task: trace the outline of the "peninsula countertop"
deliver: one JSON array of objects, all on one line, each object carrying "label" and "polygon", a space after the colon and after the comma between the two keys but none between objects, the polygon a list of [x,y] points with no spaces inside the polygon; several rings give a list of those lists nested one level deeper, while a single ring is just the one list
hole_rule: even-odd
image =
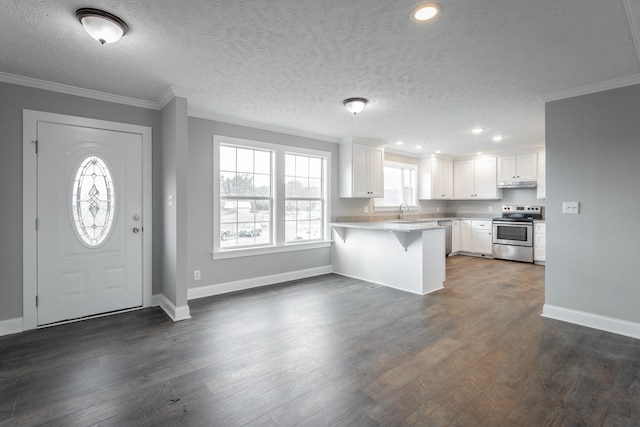
[{"label": "peninsula countertop", "polygon": [[413,219],[407,220],[395,220],[375,222],[335,222],[329,223],[329,226],[336,228],[354,228],[385,231],[406,232],[422,231],[445,228],[445,226],[439,226],[437,220],[431,219],[421,219],[417,220]]}]

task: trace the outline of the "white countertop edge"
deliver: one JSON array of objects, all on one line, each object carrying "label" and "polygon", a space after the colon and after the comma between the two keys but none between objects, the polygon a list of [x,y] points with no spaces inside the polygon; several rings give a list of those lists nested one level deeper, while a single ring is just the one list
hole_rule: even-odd
[{"label": "white countertop edge", "polygon": [[388,222],[333,222],[328,225],[332,227],[347,228],[354,228],[387,231],[405,232],[422,231],[445,228],[447,226],[439,226],[436,221],[430,221],[410,223],[397,223],[386,221]]}]

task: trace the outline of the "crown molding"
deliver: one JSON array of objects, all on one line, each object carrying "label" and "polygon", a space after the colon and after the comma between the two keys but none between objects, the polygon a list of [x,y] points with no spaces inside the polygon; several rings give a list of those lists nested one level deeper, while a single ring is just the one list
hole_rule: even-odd
[{"label": "crown molding", "polygon": [[633,85],[640,84],[640,74],[628,76],[596,83],[550,93],[541,95],[540,94],[537,98],[544,103],[554,101],[580,96]]},{"label": "crown molding", "polygon": [[288,128],[265,124],[228,116],[220,115],[213,113],[205,112],[200,110],[189,108],[187,116],[197,118],[221,122],[234,125],[249,127],[266,131],[274,132],[322,141],[334,143],[338,143],[339,139],[334,137],[296,130]]},{"label": "crown molding", "polygon": [[178,97],[187,98],[187,99],[191,96],[193,92],[188,90],[175,87],[169,87],[158,100],[156,104],[159,110],[163,109],[173,98]]},{"label": "crown molding", "polygon": [[158,110],[158,104],[154,102],[140,99],[111,94],[109,93],[82,88],[42,80],[23,76],[0,72],[0,82],[2,82],[39,89],[81,97],[94,99],[109,102],[132,106],[142,108]]}]

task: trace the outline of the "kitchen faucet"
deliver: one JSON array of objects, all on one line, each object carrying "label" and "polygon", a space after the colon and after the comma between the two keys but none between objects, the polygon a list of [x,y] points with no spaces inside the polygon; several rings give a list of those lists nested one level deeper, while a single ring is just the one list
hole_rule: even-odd
[{"label": "kitchen faucet", "polygon": [[398,219],[402,219],[403,215],[403,211],[402,207],[405,206],[408,211],[409,207],[406,203],[401,203],[399,207],[398,215]]}]

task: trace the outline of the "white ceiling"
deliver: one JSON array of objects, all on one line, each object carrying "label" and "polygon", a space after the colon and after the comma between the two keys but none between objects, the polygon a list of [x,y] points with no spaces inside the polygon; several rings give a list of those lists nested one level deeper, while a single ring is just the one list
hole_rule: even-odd
[{"label": "white ceiling", "polygon": [[[434,23],[416,24],[408,16],[420,0],[108,0],[91,3],[69,0],[0,0],[0,72],[155,102],[172,86],[188,92],[190,115],[318,136],[330,140],[351,136],[374,138],[393,144],[400,139],[406,144],[392,148],[422,154],[438,149],[453,156],[544,146],[544,99],[598,89],[601,82],[640,82],[639,43],[636,22],[640,23],[640,0],[440,0],[444,11]],[[130,25],[130,33],[116,44],[102,46],[85,33],[73,13],[79,7],[96,7],[118,15]],[[350,115],[342,105],[343,98],[366,97],[371,103],[357,116]],[[506,136],[500,144],[490,141],[494,133]],[[479,125],[487,132],[475,136],[469,131]]]}]

